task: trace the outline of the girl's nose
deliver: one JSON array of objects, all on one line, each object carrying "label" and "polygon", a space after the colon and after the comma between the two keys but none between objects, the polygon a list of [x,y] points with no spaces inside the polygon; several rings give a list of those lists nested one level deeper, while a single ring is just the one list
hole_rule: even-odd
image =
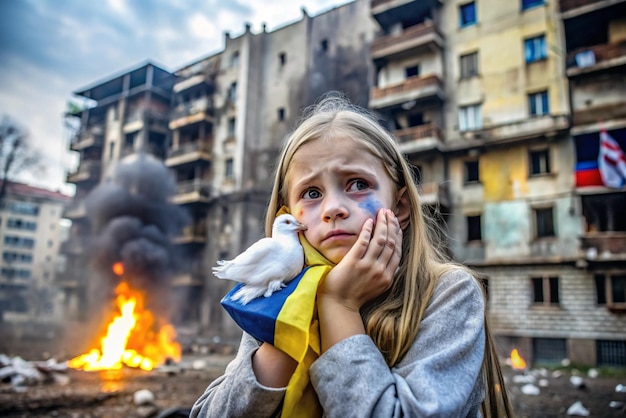
[{"label": "girl's nose", "polygon": [[322,214],[324,221],[331,221],[337,218],[344,219],[348,216],[348,210],[346,206],[339,197],[326,195]]}]

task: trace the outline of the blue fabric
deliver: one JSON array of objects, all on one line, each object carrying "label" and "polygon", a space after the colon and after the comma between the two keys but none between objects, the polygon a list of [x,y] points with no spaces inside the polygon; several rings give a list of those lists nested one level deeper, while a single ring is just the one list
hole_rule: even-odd
[{"label": "blue fabric", "polygon": [[220,303],[241,329],[248,333],[258,340],[274,345],[274,340],[276,319],[284,304],[287,299],[294,291],[308,268],[305,268],[298,276],[288,283],[285,288],[275,292],[269,297],[260,297],[253,300],[244,306],[238,301],[232,301],[232,295],[245,284],[240,283],[227,293]]}]

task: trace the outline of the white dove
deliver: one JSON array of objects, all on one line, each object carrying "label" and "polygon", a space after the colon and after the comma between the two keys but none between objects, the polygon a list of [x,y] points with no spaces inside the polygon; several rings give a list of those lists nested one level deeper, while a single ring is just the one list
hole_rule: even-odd
[{"label": "white dove", "polygon": [[261,239],[253,244],[241,254],[229,261],[221,260],[212,269],[214,275],[219,278],[233,280],[245,284],[232,296],[232,300],[239,301],[244,305],[262,295],[268,297],[285,286],[285,283],[296,277],[302,270],[304,263],[304,252],[298,238],[298,232],[306,230],[306,226],[300,223],[291,214],[282,214],[275,219],[272,229],[272,236]]}]

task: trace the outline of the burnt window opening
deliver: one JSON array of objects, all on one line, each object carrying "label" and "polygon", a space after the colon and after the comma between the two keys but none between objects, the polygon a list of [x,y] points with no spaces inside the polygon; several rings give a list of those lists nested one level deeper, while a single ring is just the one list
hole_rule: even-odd
[{"label": "burnt window opening", "polygon": [[540,175],[547,174],[551,172],[550,161],[550,156],[549,149],[544,149],[542,150],[538,150],[530,151],[529,158],[529,172],[530,176],[535,176]]},{"label": "burnt window opening", "polygon": [[286,53],[282,52],[279,55],[279,62],[281,67],[282,67],[286,64],[287,60],[287,56]]},{"label": "burnt window opening", "polygon": [[467,242],[478,241],[482,241],[481,215],[466,216],[467,230]]},{"label": "burnt window opening", "polygon": [[534,277],[531,279],[533,291],[533,304],[538,305],[553,306],[557,306],[560,304],[559,285],[559,277]]},{"label": "burnt window opening", "polygon": [[285,119],[285,108],[281,108],[283,107],[279,108],[277,112],[278,120],[280,121],[284,121]]},{"label": "burnt window opening", "polygon": [[597,305],[605,305],[609,306],[617,304],[622,305],[626,305],[626,273],[621,274],[597,274],[594,276],[596,288],[596,301]]},{"label": "burnt window opening", "polygon": [[424,117],[423,113],[411,113],[407,115],[408,126],[410,127],[419,126],[424,124]]},{"label": "burnt window opening", "polygon": [[626,194],[622,193],[609,193],[606,194],[582,196],[582,209],[587,225],[587,231],[592,233],[613,231],[626,232],[626,217],[622,216],[626,202]]},{"label": "burnt window opening", "polygon": [[555,237],[555,232],[553,210],[552,206],[547,208],[538,208],[534,210],[535,214],[535,235],[538,239],[542,238]]},{"label": "burnt window opening", "polygon": [[320,43],[320,47],[321,51],[326,52],[328,51],[329,44],[327,39],[323,39]]},{"label": "burnt window opening", "polygon": [[465,183],[475,183],[479,182],[479,160],[471,160],[469,161],[465,161]]}]

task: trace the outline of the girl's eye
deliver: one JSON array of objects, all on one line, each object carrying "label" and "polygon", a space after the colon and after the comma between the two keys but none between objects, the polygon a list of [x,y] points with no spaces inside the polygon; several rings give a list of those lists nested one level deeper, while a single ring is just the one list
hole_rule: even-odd
[{"label": "girl's eye", "polygon": [[306,190],[302,195],[304,199],[317,199],[321,197],[321,193],[318,190],[314,189],[308,189],[310,190]]},{"label": "girl's eye", "polygon": [[349,191],[360,191],[365,190],[369,188],[369,184],[365,181],[361,179],[357,179],[357,180],[352,181],[348,188]]}]

